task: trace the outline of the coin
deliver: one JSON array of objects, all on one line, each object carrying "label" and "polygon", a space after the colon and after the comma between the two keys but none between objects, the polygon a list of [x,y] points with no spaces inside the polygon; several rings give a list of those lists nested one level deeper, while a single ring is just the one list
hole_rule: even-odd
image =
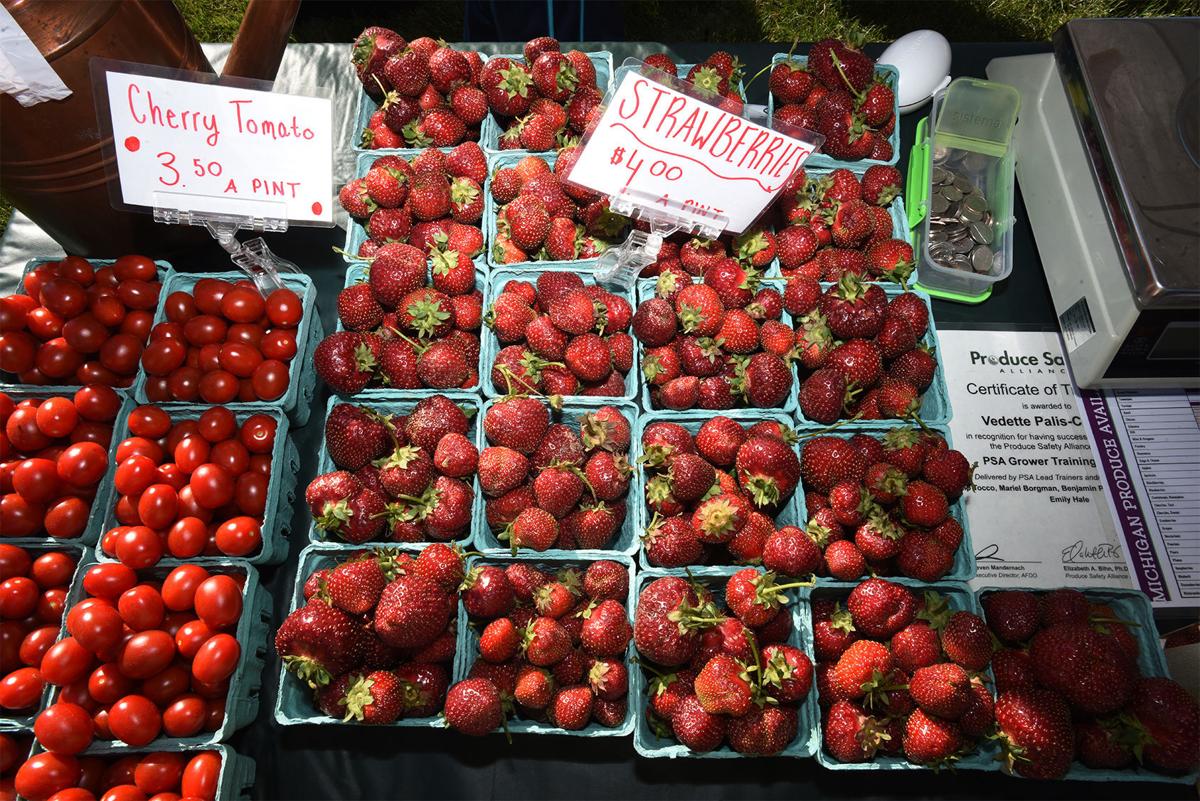
[{"label": "coin", "polygon": [[945,182],[946,170],[938,166],[933,166],[931,172],[931,180],[934,185],[939,185]]},{"label": "coin", "polygon": [[965,208],[969,209],[974,213],[980,215],[975,219],[981,219],[983,214],[988,211],[988,205],[986,199],[980,194],[974,193],[964,197],[962,203]]},{"label": "coin", "polygon": [[945,216],[951,219],[956,219],[960,206],[958,201],[953,201],[948,203],[947,210],[946,208]]},{"label": "coin", "polygon": [[970,252],[974,246],[973,241],[968,237],[951,241],[951,247],[956,254],[966,254]]},{"label": "coin", "polygon": [[946,232],[939,226],[931,226],[930,231],[930,240],[933,242],[944,242],[946,239]]},{"label": "coin", "polygon": [[935,164],[945,162],[949,154],[949,149],[945,147],[934,147],[932,151],[932,158]]},{"label": "coin", "polygon": [[965,153],[962,157],[962,164],[967,171],[974,172],[980,172],[987,166],[988,162],[991,157],[978,153]]},{"label": "coin", "polygon": [[972,263],[968,257],[960,254],[953,257],[951,263],[955,269],[970,271],[972,267]]},{"label": "coin", "polygon": [[957,202],[963,198],[963,193],[953,184],[948,184],[950,185],[943,186],[940,191],[941,195],[949,201]]},{"label": "coin", "polygon": [[948,206],[948,200],[940,194],[934,194],[930,202],[930,208],[933,213],[939,215],[944,213]]},{"label": "coin", "polygon": [[993,233],[990,225],[984,224],[980,222],[974,222],[968,228],[972,240],[981,245],[987,245],[991,243],[993,238]]},{"label": "coin", "polygon": [[993,253],[989,246],[985,244],[981,244],[972,251],[971,258],[971,265],[974,271],[978,273],[987,273],[992,270],[993,258]]},{"label": "coin", "polygon": [[970,194],[975,188],[973,182],[962,176],[956,176],[953,181],[953,185],[963,193],[966,194]]}]

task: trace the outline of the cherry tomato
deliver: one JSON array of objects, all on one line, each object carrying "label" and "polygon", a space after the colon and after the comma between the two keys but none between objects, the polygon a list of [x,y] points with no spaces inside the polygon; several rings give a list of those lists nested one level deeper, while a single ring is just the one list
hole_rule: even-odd
[{"label": "cherry tomato", "polygon": [[150,485],[141,495],[138,500],[138,514],[144,525],[156,530],[165,529],[175,521],[178,508],[178,499],[176,491],[172,486],[164,483]]},{"label": "cherry tomato", "polygon": [[84,750],[92,742],[92,715],[81,706],[60,701],[51,705],[39,714],[34,724],[34,733],[41,745],[50,751],[74,755]]},{"label": "cherry tomato", "polygon": [[38,343],[32,335],[23,330],[14,330],[0,333],[0,371],[17,374],[24,373],[32,369],[35,365]]},{"label": "cherry tomato", "polygon": [[153,311],[157,307],[160,284],[135,279],[121,282],[116,289],[119,298],[128,308],[145,311]]},{"label": "cherry tomato", "polygon": [[8,665],[16,665],[20,660],[20,648],[27,627],[23,622],[3,620],[0,624],[0,662],[4,664],[6,670]]},{"label": "cherry tomato", "polygon": [[40,340],[47,340],[61,336],[65,322],[63,318],[46,307],[42,306],[31,310],[26,318],[27,329]]},{"label": "cherry tomato", "polygon": [[79,781],[81,774],[79,763],[73,756],[48,751],[33,755],[18,768],[14,781],[14,788],[18,795],[30,801],[45,801],[58,792],[76,786]]},{"label": "cherry tomato", "polygon": [[122,672],[127,676],[134,679],[145,679],[165,669],[176,656],[174,638],[165,632],[157,629],[139,632],[126,641],[118,659],[118,664]]},{"label": "cherry tomato", "polygon": [[190,610],[186,611],[170,612],[165,616],[162,628],[174,638],[181,627],[190,622],[196,620],[194,613]]},{"label": "cherry tomato", "polygon": [[124,495],[138,495],[157,480],[157,464],[147,456],[134,454],[118,464],[114,477],[114,485],[117,491]]},{"label": "cherry tomato", "polygon": [[179,785],[186,762],[183,754],[170,752],[154,752],[142,758],[135,769],[134,780],[137,788],[148,795],[167,792],[175,790]]},{"label": "cherry tomato", "polygon": [[96,422],[112,422],[119,411],[121,403],[121,398],[111,387],[100,385],[91,385],[83,387],[76,392],[73,401],[79,415],[85,419]]},{"label": "cherry tomato", "polygon": [[[120,375],[129,375],[136,372],[142,351],[142,340],[132,334],[123,332],[114,334],[103,344],[99,352],[99,358],[102,365]],[[127,315],[126,322],[130,319]]]},{"label": "cherry tomato", "polygon": [[0,296],[0,332],[22,330],[25,325],[26,315],[38,306],[36,298],[29,295],[14,295]]},{"label": "cherry tomato", "polygon": [[40,699],[45,685],[39,669],[31,667],[17,668],[0,679],[0,708],[11,710],[23,710],[28,709],[36,705]]},{"label": "cherry tomato", "polygon": [[159,672],[143,681],[141,685],[140,692],[159,707],[164,708],[170,704],[173,700],[189,690],[191,678],[191,673],[186,665],[177,661]]},{"label": "cherry tomato", "polygon": [[63,337],[56,337],[43,343],[39,349],[35,361],[36,368],[49,379],[62,379],[74,374],[83,363],[83,356],[71,347]]},{"label": "cherry tomato", "polygon": [[52,440],[45,435],[37,424],[35,407],[19,405],[9,416],[5,426],[5,432],[14,448],[27,453],[37,452],[49,446]]},{"label": "cherry tomato", "polygon": [[151,528],[139,525],[130,527],[118,537],[115,548],[115,555],[120,562],[136,570],[150,567],[154,565],[162,558],[164,545],[162,538]]},{"label": "cherry tomato", "polygon": [[110,329],[118,328],[122,325],[127,314],[127,309],[113,290],[109,290],[109,294],[98,294],[92,299],[89,308],[96,320]]},{"label": "cherry tomato", "polygon": [[237,424],[235,416],[229,409],[222,407],[210,407],[201,414],[197,422],[200,435],[210,443],[217,443],[232,437],[237,433]]},{"label": "cherry tomato", "polygon": [[121,333],[132,335],[136,338],[139,344],[145,343],[153,323],[153,312],[144,310],[129,310],[123,320],[119,329]]},{"label": "cherry tomato", "polygon": [[193,659],[200,648],[215,632],[201,620],[193,620],[183,625],[175,635],[176,646],[180,655],[186,659]]},{"label": "cherry tomato", "polygon": [[118,609],[121,618],[129,628],[137,633],[161,626],[165,615],[165,607],[162,597],[154,587],[142,584],[125,591],[118,600]]},{"label": "cherry tomato", "polygon": [[214,630],[225,629],[235,624],[239,618],[242,611],[242,591],[236,580],[229,575],[219,574],[208,577],[197,586],[193,601],[197,617]]},{"label": "cherry tomato", "polygon": [[175,369],[167,376],[166,389],[166,396],[174,400],[184,402],[191,402],[199,399],[199,387],[203,374],[198,368],[185,365]]},{"label": "cherry tomato", "polygon": [[143,746],[154,740],[161,730],[162,720],[158,709],[149,699],[139,695],[128,695],[112,705],[109,711],[109,725],[114,736],[132,746]]},{"label": "cherry tomato", "polygon": [[55,469],[56,477],[72,487],[83,488],[96,486],[103,477],[108,467],[108,454],[105,448],[95,442],[76,442],[65,449],[58,458]]},{"label": "cherry tomato", "polygon": [[229,326],[226,339],[228,343],[234,343],[252,347],[257,351],[265,333],[261,325],[252,323],[235,323]]},{"label": "cherry tomato", "polygon": [[201,436],[190,436],[180,440],[174,449],[173,456],[176,465],[184,472],[190,474],[209,461],[211,448],[209,442]]},{"label": "cherry tomato", "polygon": [[203,314],[190,318],[184,325],[184,336],[191,345],[198,347],[214,344],[219,345],[226,340],[228,325],[225,320],[218,316]]},{"label": "cherry tomato", "polygon": [[[122,526],[127,527],[141,525],[141,521],[137,509],[137,504],[138,496],[120,496],[114,508],[114,514],[117,520]],[[124,534],[124,528],[116,538],[118,541]],[[115,546],[115,540],[113,544]]]},{"label": "cherry tomato", "polygon": [[74,560],[64,552],[58,551],[50,551],[43,554],[33,561],[30,570],[30,577],[34,579],[42,589],[46,589],[66,585],[70,582],[75,566]]},{"label": "cherry tomato", "polygon": [[198,311],[204,314],[221,315],[221,305],[223,297],[233,287],[230,283],[217,279],[206,278],[198,281],[193,288],[193,294]]},{"label": "cherry tomato", "polygon": [[303,310],[301,298],[293,290],[286,288],[280,288],[271,292],[266,299],[266,310],[267,316],[273,326],[294,328],[299,325],[302,317]]},{"label": "cherry tomato", "polygon": [[242,513],[256,519],[260,519],[265,511],[269,479],[260,473],[249,470],[238,476],[235,487],[235,502]]},{"label": "cherry tomato", "polygon": [[154,341],[145,348],[142,355],[142,364],[148,374],[158,376],[167,375],[184,364],[187,352],[186,346],[179,339],[163,338]]},{"label": "cherry tomato", "polygon": [[185,767],[182,777],[180,786],[181,794],[186,797],[194,796],[205,801],[214,801],[220,773],[221,761],[219,755],[214,752],[206,751],[192,757]]},{"label": "cherry tomato", "polygon": [[132,254],[119,257],[112,266],[116,278],[122,281],[130,280],[153,281],[157,279],[157,266],[151,258],[141,255]]},{"label": "cherry tomato", "polygon": [[247,418],[242,424],[239,434],[241,441],[251,453],[269,454],[273,449],[277,424],[274,418],[264,414],[254,414]]},{"label": "cherry tomato", "polygon": [[61,330],[62,334],[68,345],[80,353],[87,354],[97,353],[101,348],[108,337],[108,327],[90,313],[86,313],[64,323]]},{"label": "cherry tomato", "polygon": [[252,379],[255,394],[262,400],[275,400],[283,396],[288,388],[290,380],[289,368],[285,363],[272,359],[261,362],[255,370]]},{"label": "cherry tomato", "polygon": [[176,699],[162,713],[162,724],[164,733],[171,737],[187,737],[195,735],[202,730],[205,722],[206,705],[204,699],[195,694],[187,694]]},{"label": "cherry tomato", "polygon": [[128,426],[131,434],[150,439],[156,439],[166,436],[172,426],[172,421],[169,414],[161,408],[153,405],[140,405],[131,411],[128,418]]},{"label": "cherry tomato", "polygon": [[23,576],[28,574],[32,564],[32,559],[30,555],[25,549],[15,545],[0,543],[0,581],[15,576]]},{"label": "cherry tomato", "polygon": [[234,637],[226,633],[220,633],[212,636],[201,646],[192,663],[192,673],[198,680],[208,683],[213,683],[227,679],[235,671],[241,653],[240,646]]},{"label": "cherry tomato", "polygon": [[251,323],[260,319],[265,311],[265,303],[262,297],[256,289],[240,286],[236,286],[224,294],[221,303],[221,313],[228,319],[236,323]]},{"label": "cherry tomato", "polygon": [[70,436],[70,441],[74,443],[79,442],[93,442],[100,445],[107,450],[111,442],[112,432],[112,427],[108,424],[84,421],[77,426]]},{"label": "cherry tomato", "polygon": [[26,618],[34,612],[40,592],[37,583],[29,577],[21,576],[15,576],[0,582],[0,617],[13,620]]},{"label": "cherry tomato", "polygon": [[161,593],[164,604],[167,609],[174,611],[183,611],[193,608],[196,590],[210,575],[206,569],[198,565],[186,564],[174,568],[163,581]]},{"label": "cherry tomato", "polygon": [[241,378],[239,382],[237,398],[237,402],[242,403],[252,403],[260,400],[255,392],[251,378]]},{"label": "cherry tomato", "polygon": [[147,400],[153,403],[162,403],[171,401],[170,388],[169,379],[165,376],[159,376],[147,375],[143,388]]},{"label": "cherry tomato", "polygon": [[112,647],[121,641],[124,630],[123,620],[117,609],[107,600],[93,597],[77,604],[67,614],[67,631],[81,646],[93,653],[102,651]]},{"label": "cherry tomato", "polygon": [[221,368],[240,378],[250,377],[263,362],[261,354],[254,346],[235,342],[230,342],[222,345],[219,357]]},{"label": "cherry tomato", "polygon": [[223,404],[231,402],[238,396],[238,382],[236,376],[222,369],[205,373],[201,378],[199,384],[199,394],[204,403]]},{"label": "cherry tomato", "polygon": [[55,588],[43,592],[39,600],[35,614],[36,620],[44,624],[60,625],[65,605],[66,590],[61,588]]},{"label": "cherry tomato", "polygon": [[159,466],[158,470],[159,474],[158,478],[161,483],[169,486],[176,491],[187,485],[188,477],[178,465],[173,463],[167,463]]},{"label": "cherry tomato", "polygon": [[7,777],[25,756],[24,750],[11,733],[0,733],[0,775]]},{"label": "cherry tomato", "polygon": [[201,347],[198,354],[198,360],[197,367],[204,372],[208,372],[220,369],[220,364],[219,359],[221,344],[209,344]]},{"label": "cherry tomato", "polygon": [[211,463],[205,463],[194,470],[189,480],[189,484],[198,503],[210,510],[218,509],[230,502],[233,498],[234,486],[233,478],[225,468]]},{"label": "cherry tomato", "polygon": [[93,664],[92,654],[71,635],[61,639],[46,652],[39,669],[42,677],[46,682],[61,686],[71,683],[87,676],[91,671]]},{"label": "cherry tomato", "polygon": [[113,786],[106,790],[98,801],[147,801],[147,796],[133,784],[122,784]]},{"label": "cherry tomato", "polygon": [[164,459],[164,453],[162,448],[159,444],[158,438],[151,439],[144,436],[129,436],[119,443],[115,452],[115,458],[118,464],[124,461],[135,454],[139,454],[147,457],[154,461],[156,465],[161,463]]},{"label": "cherry tomato", "polygon": [[[177,558],[191,558],[199,555],[203,552],[208,539],[207,527],[205,521],[195,516],[186,516],[178,519],[167,534],[167,548],[172,555]],[[185,487],[180,491],[181,507],[184,493],[191,495],[191,487]]]},{"label": "cherry tomato", "polygon": [[214,698],[207,700],[206,711],[205,730],[211,732],[216,731],[223,725],[224,721],[226,705],[226,696]]},{"label": "cherry tomato", "polygon": [[278,360],[286,362],[294,358],[297,352],[296,333],[294,329],[288,329],[276,328],[266,333],[259,346],[264,358]]},{"label": "cherry tomato", "polygon": [[9,493],[0,497],[0,530],[4,530],[4,536],[11,537],[25,537],[34,535],[41,529],[45,511],[42,507],[30,504],[17,493]]},{"label": "cherry tomato", "polygon": [[122,673],[117,662],[105,662],[93,670],[88,679],[88,692],[96,702],[109,706],[136,689],[136,682]]},{"label": "cherry tomato", "polygon": [[105,766],[100,787],[108,787],[123,784],[133,784],[136,766],[140,760],[141,755],[130,755],[119,759]]},{"label": "cherry tomato", "polygon": [[[71,496],[63,498],[53,503],[46,509],[43,523],[47,534],[52,537],[62,539],[71,539],[78,538],[86,528],[90,511],[89,503],[80,498]],[[246,509],[239,504],[239,508]]]},{"label": "cherry tomato", "polygon": [[250,462],[250,454],[244,445],[237,439],[229,439],[218,443],[212,447],[209,457],[209,461],[224,468],[231,476],[235,478],[248,470]]},{"label": "cherry tomato", "polygon": [[57,698],[58,701],[79,705],[88,711],[90,715],[95,713],[100,707],[91,696],[88,687],[88,680],[84,678],[62,687]]},{"label": "cherry tomato", "polygon": [[48,625],[30,630],[21,642],[19,653],[20,662],[26,666],[38,667],[45,653],[58,637],[59,629],[54,626]]},{"label": "cherry tomato", "polygon": [[47,436],[53,438],[60,438],[67,437],[77,424],[79,416],[74,403],[71,399],[60,397],[53,397],[45,400],[38,406],[35,416],[39,429]]},{"label": "cherry tomato", "polygon": [[245,556],[255,553],[260,549],[262,544],[261,527],[259,522],[250,517],[240,516],[231,519],[220,525],[215,534],[215,542],[218,549],[221,553],[231,556]]},{"label": "cherry tomato", "polygon": [[44,505],[61,494],[60,483],[56,463],[50,459],[40,458],[22,460],[13,471],[12,480],[14,490],[31,504]]},{"label": "cherry tomato", "polygon": [[116,563],[103,563],[92,566],[85,572],[83,580],[84,590],[88,595],[99,598],[103,598],[115,603],[123,593],[137,584],[137,577],[135,572],[124,565]]},{"label": "cherry tomato", "polygon": [[38,297],[43,306],[63,318],[70,318],[78,316],[86,310],[88,303],[86,291],[80,284],[67,278],[55,278],[43,284]]},{"label": "cherry tomato", "polygon": [[193,296],[184,291],[176,291],[169,294],[164,301],[164,312],[167,320],[174,322],[183,323],[197,314],[197,309]]}]

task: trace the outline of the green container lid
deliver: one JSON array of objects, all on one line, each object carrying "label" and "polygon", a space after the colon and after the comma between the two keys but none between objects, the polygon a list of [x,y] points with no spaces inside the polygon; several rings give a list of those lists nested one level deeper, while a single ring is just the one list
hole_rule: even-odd
[{"label": "green container lid", "polygon": [[999,157],[1004,156],[1009,149],[1020,105],[1020,94],[1013,86],[972,78],[957,78],[947,88],[936,123],[934,138],[936,145],[964,149]]}]

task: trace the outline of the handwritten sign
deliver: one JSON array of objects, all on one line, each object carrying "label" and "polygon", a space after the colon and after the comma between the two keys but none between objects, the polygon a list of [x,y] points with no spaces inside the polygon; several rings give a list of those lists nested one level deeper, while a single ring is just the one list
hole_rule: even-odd
[{"label": "handwritten sign", "polygon": [[745,230],[773,200],[793,172],[802,165],[815,148],[814,144],[798,140],[678,91],[635,72],[625,74],[569,176],[570,181],[609,195],[633,194],[663,208],[679,207],[690,216],[724,221],[725,229],[737,233]]},{"label": "handwritten sign", "polygon": [[287,219],[299,222],[332,223],[332,122],[330,100],[109,71],[106,80],[122,198],[131,205]]}]

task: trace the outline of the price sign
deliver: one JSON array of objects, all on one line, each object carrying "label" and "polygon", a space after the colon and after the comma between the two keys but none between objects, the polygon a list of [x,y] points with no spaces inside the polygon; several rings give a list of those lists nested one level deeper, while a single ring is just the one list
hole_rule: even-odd
[{"label": "price sign", "polygon": [[105,76],[122,199],[126,204],[207,213],[282,218],[301,223],[332,223],[332,133],[331,102],[325,99],[110,71]]},{"label": "price sign", "polygon": [[664,209],[679,208],[691,218],[723,220],[726,230],[739,234],[747,228],[773,200],[794,171],[813,153],[819,143],[803,141],[758,124],[634,72],[627,73],[613,94],[568,178],[573,182],[611,196],[630,194]]}]

